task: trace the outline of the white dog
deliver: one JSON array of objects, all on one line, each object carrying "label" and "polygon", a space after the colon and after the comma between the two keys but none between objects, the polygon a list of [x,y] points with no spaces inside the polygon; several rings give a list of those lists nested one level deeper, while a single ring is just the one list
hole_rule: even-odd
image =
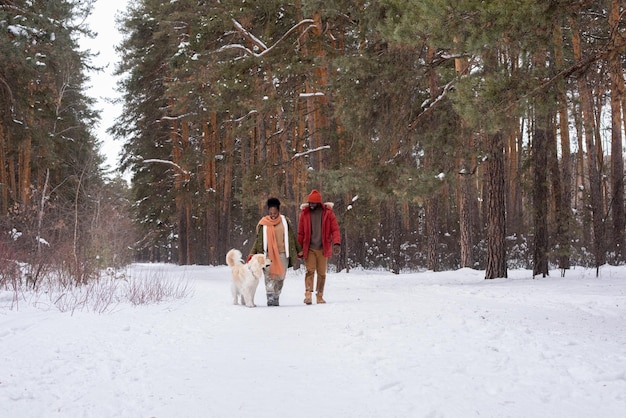
[{"label": "white dog", "polygon": [[231,288],[233,299],[233,304],[244,304],[248,307],[255,307],[254,298],[259,281],[263,274],[263,268],[270,267],[271,261],[262,254],[255,254],[247,264],[242,258],[242,253],[236,249],[231,249],[226,256],[226,264],[231,267],[232,277],[232,284]]}]

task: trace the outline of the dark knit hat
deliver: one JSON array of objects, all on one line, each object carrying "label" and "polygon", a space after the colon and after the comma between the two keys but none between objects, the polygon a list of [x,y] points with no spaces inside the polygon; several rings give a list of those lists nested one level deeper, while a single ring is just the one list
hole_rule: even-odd
[{"label": "dark knit hat", "polygon": [[322,197],[320,193],[315,189],[314,188],[310,194],[309,193],[308,199],[308,203],[322,203]]}]

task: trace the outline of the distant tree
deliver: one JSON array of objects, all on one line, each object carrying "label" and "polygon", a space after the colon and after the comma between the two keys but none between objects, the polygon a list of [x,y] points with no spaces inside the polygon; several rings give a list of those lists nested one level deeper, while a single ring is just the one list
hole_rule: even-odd
[{"label": "distant tree", "polygon": [[[220,263],[231,246],[246,247],[268,196],[278,195],[292,219],[298,217],[298,207],[312,187],[321,188],[326,199],[335,201],[346,241],[337,265],[382,265],[395,271],[423,265],[435,269],[468,266],[485,268],[487,278],[507,277],[507,262],[530,266],[543,275],[554,261],[564,270],[571,262],[586,263],[585,248],[590,247],[598,261],[605,252],[601,245],[603,215],[619,211],[607,201],[613,189],[619,190],[618,174],[607,184],[598,119],[610,79],[601,71],[612,51],[619,51],[619,42],[610,47],[608,11],[613,2],[541,2],[531,0],[490,3],[476,0],[379,0],[367,3],[352,0],[280,2],[200,2],[189,0],[165,3],[153,0],[133,4],[122,23],[127,37],[121,47],[125,113],[113,131],[126,139],[124,164],[132,170],[138,221],[145,228],[142,255],[149,258],[160,252],[178,263]],[[574,153],[569,147],[569,122],[577,129]]]},{"label": "distant tree", "polygon": [[36,0],[25,3],[4,2],[0,8],[0,46],[3,58],[0,62],[0,156],[2,160],[0,167],[0,223],[3,233],[14,231],[15,256],[28,264],[35,283],[47,268],[66,269],[76,281],[83,282],[97,274],[91,238],[94,203],[89,192],[103,185],[103,176],[100,166],[102,159],[98,151],[98,144],[91,131],[99,116],[91,108],[94,101],[85,95],[87,78],[85,74],[90,65],[91,53],[81,51],[77,43],[79,36],[91,36],[83,21],[92,8],[93,1]]}]

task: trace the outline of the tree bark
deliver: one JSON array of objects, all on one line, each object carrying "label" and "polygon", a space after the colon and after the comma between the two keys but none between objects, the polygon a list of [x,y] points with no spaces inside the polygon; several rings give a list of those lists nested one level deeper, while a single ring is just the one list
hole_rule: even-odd
[{"label": "tree bark", "polygon": [[0,216],[7,214],[9,206],[9,180],[8,163],[6,153],[6,147],[8,146],[8,142],[5,129],[3,124],[0,120]]},{"label": "tree bark", "polygon": [[[589,187],[590,189],[589,200],[591,211],[593,231],[593,250],[596,268],[605,263],[606,257],[605,250],[604,207],[601,190],[601,180],[599,171],[597,151],[600,144],[599,138],[595,136],[596,128],[593,109],[593,101],[590,88],[587,81],[586,75],[582,74],[577,79],[577,84],[581,101],[582,113],[582,121],[587,153],[587,163],[589,178]],[[582,53],[579,30],[575,22],[572,18],[573,36],[572,38],[575,60],[580,61],[582,57]]]},{"label": "tree bark", "polygon": [[[611,86],[610,96],[611,118],[611,206],[613,225],[613,250],[615,251],[617,264],[625,261],[625,251],[624,246],[625,242],[624,179],[624,165],[622,147],[622,116],[621,102],[624,96],[624,71],[621,60],[621,55],[615,44],[609,57],[609,62]],[[612,33],[618,33],[620,16],[620,0],[613,0],[609,21]],[[616,35],[615,40],[620,39]]]},{"label": "tree bark", "polygon": [[[463,136],[462,141],[465,145],[460,153],[468,155],[461,155],[458,160],[457,166],[459,170],[456,187],[457,193],[457,202],[459,214],[460,256],[460,267],[473,267],[474,263],[473,244],[472,239],[473,235],[472,208],[472,204],[476,204],[476,194],[472,184],[475,174],[475,157],[466,157],[472,155],[473,145],[473,140],[470,132],[463,128],[463,122],[459,121],[459,131]],[[455,58],[455,70],[458,77],[462,77],[467,74],[469,67],[467,58]]]},{"label": "tree bark", "polygon": [[[425,202],[425,216],[427,240],[427,268],[433,271],[438,271],[439,267],[437,252],[439,241],[438,237],[440,220],[439,215],[439,192],[434,190]],[[435,99],[439,94],[438,78],[435,71],[432,68],[429,73],[429,91],[431,99]],[[425,150],[424,165],[427,172],[434,168],[434,162],[436,158],[434,146]],[[428,52],[428,61],[431,62],[434,60],[435,52],[435,48],[429,47]]]},{"label": "tree bark", "polygon": [[18,182],[19,186],[18,192],[19,200],[26,208],[30,202],[31,171],[32,140],[30,132],[26,133],[26,137],[19,147],[19,158],[18,162],[19,170]]},{"label": "tree bark", "polygon": [[219,142],[217,126],[217,116],[216,112],[209,112],[209,121],[204,123],[204,132],[203,132],[205,156],[204,191],[207,197],[207,202],[205,210],[205,214],[206,230],[205,237],[207,253],[207,260],[210,265],[218,265],[217,248],[218,226],[219,219],[217,209],[218,205],[218,199],[216,179],[217,175],[216,161],[216,157],[219,151]]},{"label": "tree bark", "polygon": [[[562,82],[557,94],[561,156],[561,186],[562,192],[559,218],[559,223],[557,227],[558,257],[559,268],[563,270],[570,268],[571,245],[570,240],[571,234],[570,227],[572,216],[571,217],[572,197],[572,164],[570,138],[569,129],[568,104],[565,87]],[[561,26],[555,23],[554,28],[555,52],[555,59],[557,68],[562,68],[564,64]],[[554,158],[558,158],[555,154]]]},{"label": "tree bark", "polygon": [[488,134],[486,138],[488,154],[486,164],[487,196],[486,195],[487,213],[487,261],[485,279],[507,278],[506,255],[506,226],[505,203],[505,193],[504,189],[505,181],[505,169],[503,147],[503,136],[501,132],[493,134]]},{"label": "tree bark", "polygon": [[[548,163],[547,154],[547,128],[538,126],[534,129],[532,148],[533,174],[533,198],[534,232],[533,261],[533,277],[540,274],[545,278],[548,274],[548,231],[547,222],[548,200],[548,190],[546,168]],[[543,125],[542,121],[536,120],[535,123]]]}]

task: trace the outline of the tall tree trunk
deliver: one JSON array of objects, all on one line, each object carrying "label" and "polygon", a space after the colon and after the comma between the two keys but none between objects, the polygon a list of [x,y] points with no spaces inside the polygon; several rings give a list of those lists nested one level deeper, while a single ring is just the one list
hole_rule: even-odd
[{"label": "tall tree trunk", "polygon": [[569,268],[569,244],[566,233],[568,212],[570,211],[569,207],[564,200],[561,172],[559,164],[557,149],[555,114],[548,114],[548,126],[546,130],[547,148],[547,166],[549,173],[552,187],[554,212],[554,217],[555,229],[553,233],[555,242],[557,247],[555,252],[556,254],[559,268],[562,271]]},{"label": "tall tree trunk", "polygon": [[178,242],[178,263],[181,265],[187,265],[192,263],[191,258],[191,229],[189,212],[190,200],[187,189],[188,175],[184,168],[183,156],[185,148],[187,130],[183,129],[187,122],[183,120],[180,126],[176,120],[172,120],[170,128],[170,138],[172,145],[172,160],[174,164],[173,174],[174,178],[174,185],[176,200],[176,211]]},{"label": "tall tree trunk", "polygon": [[521,163],[522,153],[520,152],[522,148],[522,139],[521,141],[524,120],[522,119],[519,124],[516,124],[513,130],[507,133],[505,152],[506,173],[507,201],[507,230],[509,233],[519,237],[523,234],[524,228],[522,197],[522,190],[520,178]]},{"label": "tall tree trunk", "polygon": [[[226,232],[232,230],[232,206],[234,187],[234,164],[239,160],[232,158],[225,165],[223,170],[221,180],[222,196],[217,216],[213,222],[219,222],[217,227],[219,232],[216,238],[218,249],[218,253],[222,254],[226,253],[226,248],[231,246],[231,234]],[[232,150],[233,155],[235,152],[237,138],[233,130],[226,130],[224,138],[224,150]],[[252,150],[252,154],[256,154],[256,150]],[[225,251],[220,251],[221,248]]]},{"label": "tall tree trunk", "polygon": [[[306,137],[309,101],[308,97],[304,98],[295,98],[294,111],[296,120],[292,125],[292,147],[298,157],[291,159],[291,171],[297,174],[293,185],[295,206],[295,213],[299,216],[300,212],[299,203],[304,202],[308,192],[308,183],[309,177],[305,158],[301,156],[305,150],[307,141]],[[302,21],[303,17],[301,1],[296,0],[294,5],[297,21]],[[300,35],[305,40],[308,36],[308,32],[304,32]],[[304,45],[304,53],[306,50],[306,45]],[[305,83],[305,89],[308,88]],[[297,217],[295,221],[297,224]]]},{"label": "tall tree trunk", "polygon": [[[626,253],[624,247],[625,241],[624,180],[624,165],[622,147],[622,116],[621,102],[624,96],[624,71],[622,65],[620,51],[615,44],[609,58],[609,62],[611,85],[610,103],[611,107],[611,206],[613,225],[613,251],[615,251],[617,263],[624,262]],[[609,21],[612,33],[619,34],[620,8],[620,0],[613,0]],[[616,34],[613,39],[616,44],[619,38]]]},{"label": "tall tree trunk", "polygon": [[487,238],[487,254],[485,278],[488,279],[503,278],[507,278],[506,255],[506,226],[505,203],[505,169],[503,147],[503,136],[501,132],[486,135],[487,156],[486,167],[487,194],[486,198]]},{"label": "tall tree trunk", "polygon": [[[567,107],[567,98],[564,83],[561,83],[557,95],[559,122],[559,128],[562,166],[561,169],[561,175],[562,193],[558,219],[559,223],[557,227],[558,257],[559,268],[563,270],[570,268],[570,263],[571,245],[570,241],[571,233],[570,227],[572,216],[571,217],[572,193],[572,164],[568,114]],[[563,68],[564,64],[561,26],[555,23],[554,28],[555,52],[555,60],[557,68]]]},{"label": "tall tree trunk", "polygon": [[[590,189],[589,200],[592,212],[593,238],[593,250],[596,268],[605,263],[606,257],[605,253],[604,208],[602,193],[601,180],[599,170],[597,153],[599,140],[595,135],[596,129],[593,108],[593,101],[590,88],[584,74],[577,78],[577,83],[581,101],[582,113],[582,120],[587,152],[587,163],[589,178],[589,187]],[[575,61],[580,61],[582,58],[582,51],[580,41],[580,33],[575,21],[572,20],[573,24],[572,37]]]},{"label": "tall tree trunk", "polygon": [[439,266],[437,254],[438,238],[438,199],[435,197],[431,197],[425,200],[425,225],[427,252],[427,269],[434,271],[438,271]]},{"label": "tall tree trunk", "polygon": [[460,250],[460,267],[474,267],[473,241],[472,242],[473,232],[473,216],[472,203],[476,202],[476,198],[475,186],[472,182],[475,174],[464,160],[460,162],[461,172],[458,176],[457,187],[457,199],[459,210]]},{"label": "tall tree trunk", "polygon": [[[475,160],[472,156],[473,144],[473,139],[470,132],[463,128],[463,122],[458,120],[459,130],[462,136],[461,140],[464,145],[460,151],[457,166],[459,171],[457,176],[456,193],[459,216],[460,258],[460,267],[474,267],[474,258],[472,236],[473,238],[472,204],[476,204],[476,195],[472,181],[475,175]],[[467,75],[469,66],[467,58],[455,58],[455,70],[458,77],[463,77]]]},{"label": "tall tree trunk", "polygon": [[0,120],[0,216],[3,216],[7,214],[9,205],[9,180],[8,163],[6,153],[6,149],[8,145],[8,140],[4,126]]},{"label": "tall tree trunk", "polygon": [[31,133],[27,131],[26,137],[20,145],[19,148],[19,157],[18,161],[19,169],[18,182],[19,186],[18,193],[18,199],[26,208],[30,202],[31,171],[31,166],[32,144]]},{"label": "tall tree trunk", "polygon": [[[440,220],[439,217],[439,192],[434,190],[425,202],[425,217],[427,240],[427,268],[433,271],[438,271],[439,266],[437,254],[437,250],[439,243],[438,237]],[[438,79],[435,71],[432,68],[429,73],[429,82],[430,98],[435,99],[439,93]],[[434,147],[431,147],[424,152],[426,152],[424,165],[427,171],[432,170],[436,159]],[[435,52],[435,48],[429,48],[428,53],[428,61],[431,62],[434,60]]]},{"label": "tall tree trunk", "polygon": [[583,123],[581,113],[583,112],[580,110],[582,106],[579,105],[573,110],[572,115],[576,132],[577,143],[575,184],[574,205],[574,209],[578,211],[581,215],[580,225],[582,232],[582,244],[588,247],[592,247],[591,228],[591,217],[590,213],[587,209],[588,205],[588,198],[589,182],[586,173],[587,168],[585,162]]},{"label": "tall tree trunk", "polygon": [[219,152],[219,143],[216,112],[209,112],[209,121],[204,123],[203,128],[203,133],[205,156],[204,191],[207,197],[207,202],[205,210],[206,229],[205,238],[205,243],[207,250],[207,260],[208,264],[213,265],[219,264],[218,259],[217,247],[218,225],[220,217],[218,215],[218,202],[219,196],[217,192],[217,186],[216,179],[217,175],[216,158]]},{"label": "tall tree trunk", "polygon": [[[186,163],[183,158],[180,163],[183,170],[181,174],[183,181],[182,188],[184,195],[184,208],[185,226],[184,230],[186,249],[186,256],[185,265],[194,264],[194,236],[193,232],[194,228],[192,214],[192,197],[189,190],[190,184],[190,174]],[[183,152],[188,152],[190,140],[189,137],[189,121],[183,119],[181,123],[181,139]]]},{"label": "tall tree trunk", "polygon": [[307,194],[308,180],[308,171],[306,168],[306,163],[305,158],[300,155],[305,151],[306,139],[306,105],[302,105],[302,100],[296,101],[297,110],[296,112],[297,120],[293,125],[293,147],[296,154],[301,156],[291,159],[291,171],[296,173],[294,185],[294,197],[296,204],[296,213],[299,214],[299,203],[304,201]]},{"label": "tall tree trunk", "polygon": [[[25,131],[25,136],[20,143],[18,150],[18,171],[17,189],[18,191],[17,200],[22,203],[25,207],[29,207],[31,194],[30,189],[32,181],[31,179],[32,149],[32,132],[30,129]],[[26,113],[26,117],[27,126],[34,127],[36,118],[35,119],[34,110],[36,105],[35,94],[38,87],[36,82],[32,81],[28,84],[27,92],[29,107]]]},{"label": "tall tree trunk", "polygon": [[[304,55],[312,55],[312,59],[318,60],[317,64],[313,69],[311,75],[305,82],[305,87],[308,119],[308,127],[310,142],[310,149],[316,149],[326,144],[322,141],[329,128],[329,122],[326,116],[326,112],[328,104],[328,99],[326,95],[317,93],[324,93],[328,82],[328,71],[326,65],[326,55],[323,44],[323,25],[320,12],[315,12],[312,17],[315,22],[315,26],[311,33],[310,37],[308,31],[304,37],[309,40],[311,47],[308,51],[305,44],[303,48]],[[309,157],[311,166],[315,171],[319,171],[326,167],[322,152],[314,152]]]},{"label": "tall tree trunk", "polygon": [[544,115],[540,115],[534,119],[536,125],[534,130],[532,147],[533,177],[533,204],[534,226],[533,276],[540,274],[545,278],[548,274],[548,231],[547,222],[548,200],[548,190],[546,169],[547,165],[547,129],[544,124]]}]

